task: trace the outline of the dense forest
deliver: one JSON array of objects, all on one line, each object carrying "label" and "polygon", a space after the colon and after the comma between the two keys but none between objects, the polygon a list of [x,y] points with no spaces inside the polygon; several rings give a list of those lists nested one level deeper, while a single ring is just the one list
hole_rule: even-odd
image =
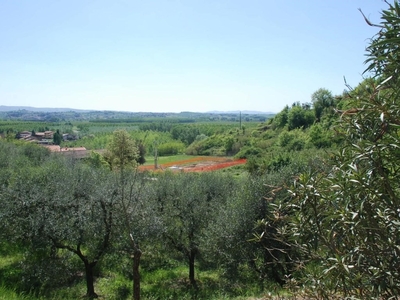
[{"label": "dense forest", "polygon": [[[396,176],[399,165],[400,87],[398,74],[400,6],[395,2],[383,11],[378,34],[372,38],[367,49],[367,77],[356,87],[348,86],[342,95],[334,95],[326,88],[319,88],[306,103],[295,102],[261,121],[245,114],[220,115],[215,119],[202,115],[120,117],[79,119],[48,112],[43,120],[17,120],[3,117],[0,123],[0,299],[76,299],[82,297],[108,299],[270,299],[295,298],[330,299],[395,299],[400,293],[400,186]],[[247,159],[246,164],[212,172],[139,171],[138,166],[148,163],[157,155],[167,157],[186,155],[223,156]],[[75,138],[63,140],[57,135],[53,142],[65,147],[83,146],[91,151],[83,158],[63,155],[21,138],[21,131],[33,132],[53,131],[59,134],[70,134]]]}]

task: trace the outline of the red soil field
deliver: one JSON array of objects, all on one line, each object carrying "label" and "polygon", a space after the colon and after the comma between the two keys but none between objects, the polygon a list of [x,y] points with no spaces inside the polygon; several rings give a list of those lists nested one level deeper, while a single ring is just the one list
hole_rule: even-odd
[{"label": "red soil field", "polygon": [[[221,157],[209,157],[205,156],[203,157],[195,157],[191,159],[176,161],[164,164],[160,164],[158,170],[166,170],[168,169],[186,172],[202,172],[213,171],[229,167],[246,163],[245,159],[234,160],[232,159]],[[148,165],[144,166],[139,166],[140,171],[150,170],[154,170],[154,165]]]}]

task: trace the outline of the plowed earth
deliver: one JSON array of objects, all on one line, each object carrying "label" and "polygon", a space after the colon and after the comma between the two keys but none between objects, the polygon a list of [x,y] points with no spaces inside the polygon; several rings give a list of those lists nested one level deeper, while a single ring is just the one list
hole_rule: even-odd
[{"label": "plowed earth", "polygon": [[[243,159],[236,160],[232,159],[223,157],[213,157],[206,156],[202,157],[195,157],[191,159],[182,160],[158,165],[158,170],[166,170],[188,172],[202,172],[213,171],[237,165],[245,164],[247,160]],[[139,170],[143,171],[148,170],[155,170],[154,165],[146,165],[144,166],[139,166]]]}]

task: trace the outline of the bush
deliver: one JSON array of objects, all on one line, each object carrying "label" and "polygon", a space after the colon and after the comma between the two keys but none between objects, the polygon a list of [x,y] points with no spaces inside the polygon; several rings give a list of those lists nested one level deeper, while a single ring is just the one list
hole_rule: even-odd
[{"label": "bush", "polygon": [[170,142],[163,144],[159,145],[157,149],[159,157],[160,156],[176,155],[183,152],[185,148],[185,145],[181,142]]},{"label": "bush", "polygon": [[315,147],[320,148],[327,148],[331,146],[332,144],[332,138],[331,134],[329,130],[325,129],[319,124],[316,124],[311,127],[309,131],[310,141]]},{"label": "bush", "polygon": [[244,159],[252,157],[259,157],[265,152],[261,149],[256,147],[252,147],[246,146],[242,148],[235,156],[236,159]]},{"label": "bush", "polygon": [[305,149],[309,143],[309,138],[307,134],[305,134],[303,130],[299,129],[294,129],[296,130],[288,131],[283,131],[278,137],[278,144],[283,148],[288,151],[299,151]]}]

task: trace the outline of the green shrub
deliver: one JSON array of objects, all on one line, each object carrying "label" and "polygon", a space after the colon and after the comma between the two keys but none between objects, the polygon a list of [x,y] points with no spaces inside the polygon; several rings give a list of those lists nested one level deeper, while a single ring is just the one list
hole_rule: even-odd
[{"label": "green shrub", "polygon": [[309,137],[303,130],[299,129],[294,129],[296,130],[288,131],[283,131],[278,137],[278,145],[288,151],[299,151],[305,149],[309,143]]},{"label": "green shrub", "polygon": [[157,149],[158,153],[159,156],[163,156],[176,155],[183,152],[185,148],[185,145],[181,142],[170,142],[166,143],[159,145]]},{"label": "green shrub", "polygon": [[235,156],[235,158],[239,159],[243,159],[253,157],[260,157],[263,152],[264,154],[264,151],[262,149],[255,147],[244,146]]},{"label": "green shrub", "polygon": [[331,146],[332,144],[332,140],[331,131],[327,129],[325,129],[319,124],[314,124],[309,130],[310,141],[315,147],[320,148],[326,148]]}]

